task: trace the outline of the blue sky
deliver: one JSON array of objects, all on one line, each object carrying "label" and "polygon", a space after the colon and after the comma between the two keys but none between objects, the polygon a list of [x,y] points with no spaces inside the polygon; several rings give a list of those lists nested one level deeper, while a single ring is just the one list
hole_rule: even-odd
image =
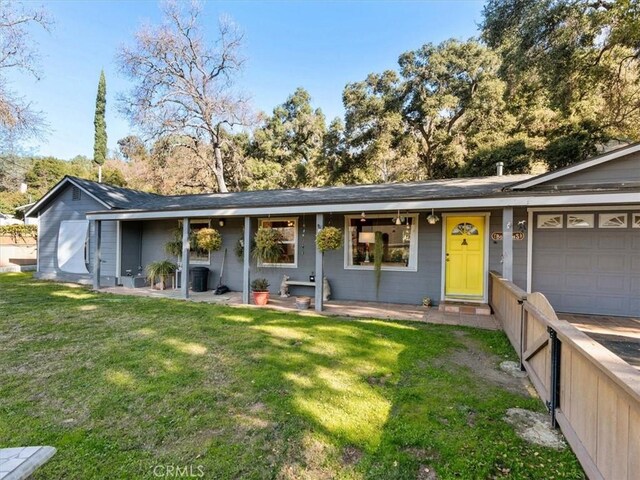
[{"label": "blue sky", "polygon": [[[394,68],[399,54],[428,42],[438,43],[450,37],[465,38],[477,35],[477,25],[481,19],[482,1],[340,2],[265,2],[203,2],[205,26],[213,32],[220,14],[229,14],[245,32],[244,53],[248,60],[240,81],[243,90],[252,97],[254,109],[269,112],[301,85],[312,94],[313,105],[321,108],[329,120],[343,113],[341,98],[343,88],[347,83],[364,79],[368,73]],[[134,131],[116,110],[115,95],[127,89],[128,83],[118,74],[114,59],[118,46],[131,42],[134,33],[144,22],[157,23],[160,19],[159,3],[151,1],[57,1],[44,3],[56,22],[51,34],[36,32],[43,79],[37,82],[28,77],[15,77],[14,88],[31,101],[36,109],[43,111],[51,130],[45,141],[32,146],[37,154],[69,158],[81,154],[91,157],[93,150],[93,120],[96,92],[100,69],[104,68],[107,79],[107,119],[109,148],[115,149],[117,140]]]}]

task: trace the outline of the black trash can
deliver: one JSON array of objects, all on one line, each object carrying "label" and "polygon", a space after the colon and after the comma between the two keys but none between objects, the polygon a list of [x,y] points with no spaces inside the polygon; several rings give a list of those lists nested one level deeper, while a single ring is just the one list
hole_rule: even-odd
[{"label": "black trash can", "polygon": [[209,272],[209,268],[205,267],[191,267],[192,277],[192,284],[191,289],[195,292],[202,292],[207,291],[207,287]]}]

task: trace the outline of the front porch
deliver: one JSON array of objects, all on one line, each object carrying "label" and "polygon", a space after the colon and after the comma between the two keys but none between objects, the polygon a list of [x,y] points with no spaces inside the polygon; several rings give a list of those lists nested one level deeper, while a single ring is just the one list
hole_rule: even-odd
[{"label": "front porch", "polygon": [[[323,312],[314,312],[314,302],[312,297],[310,309],[302,311],[297,309],[295,303],[295,296],[283,298],[273,294],[265,307],[244,304],[242,292],[232,291],[222,295],[216,295],[211,291],[190,293],[187,301],[200,302],[230,306],[239,306],[255,308],[265,308],[310,315],[380,319],[387,320],[414,321],[436,324],[465,326],[491,330],[497,330],[501,328],[493,315],[476,315],[457,312],[444,312],[435,307],[426,307],[413,305],[364,301],[332,300],[323,302]],[[184,300],[181,289],[171,289],[159,290],[148,287],[140,288],[112,287],[105,287],[99,291],[113,294]]]},{"label": "front porch", "polygon": [[[191,290],[191,272],[196,268],[208,268],[209,288],[220,281],[241,295],[239,303],[250,304],[252,280],[265,279],[271,286],[272,299],[279,286],[287,283],[293,295],[306,295],[319,299],[327,297],[350,305],[354,312],[346,315],[363,316],[359,308],[352,305],[379,303],[420,305],[426,297],[435,305],[448,301],[461,301],[486,305],[488,298],[488,269],[501,267],[505,276],[516,276],[520,284],[526,280],[524,242],[514,242],[510,235],[492,240],[491,233],[516,230],[515,222],[525,222],[526,212],[520,209],[515,216],[512,207],[476,212],[453,210],[422,210],[386,212],[379,210],[302,214],[295,216],[195,217],[116,220],[114,240],[101,240],[102,220],[94,220],[96,253],[92,258],[93,289],[119,285],[129,276],[143,276],[149,264],[167,260],[179,266],[179,273],[172,283],[181,287],[169,295],[176,298],[201,297]],[[275,263],[258,260],[244,245],[252,245],[260,228],[272,228],[284,232],[284,253],[281,261]],[[221,248],[208,252],[194,251],[190,240],[199,228],[216,227],[222,238]],[[316,245],[316,235],[325,225],[338,227],[343,233],[343,246],[321,252]],[[375,244],[380,241],[380,265],[375,267]],[[394,312],[405,311],[394,306],[388,315],[373,312],[381,318],[389,318]],[[311,306],[319,313],[326,308],[320,300]],[[111,248],[115,242],[115,257],[109,249],[104,256],[102,247]],[[116,278],[114,283],[105,282],[109,274]],[[178,250],[167,248],[178,242]],[[315,282],[314,278],[328,280]]]}]

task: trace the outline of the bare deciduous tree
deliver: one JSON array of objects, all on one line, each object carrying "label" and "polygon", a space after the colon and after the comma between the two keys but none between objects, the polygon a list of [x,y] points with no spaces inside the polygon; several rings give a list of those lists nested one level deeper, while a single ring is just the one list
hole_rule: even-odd
[{"label": "bare deciduous tree", "polygon": [[37,25],[48,31],[52,23],[45,10],[28,8],[18,2],[0,0],[0,147],[9,144],[20,136],[37,134],[43,125],[43,120],[41,114],[32,110],[30,103],[11,90],[7,76],[10,71],[17,71],[29,74],[39,80],[38,60],[29,31],[32,25]]},{"label": "bare deciduous tree", "polygon": [[199,22],[201,11],[198,4],[192,3],[185,9],[175,3],[166,3],[164,7],[164,22],[159,26],[142,28],[136,33],[134,46],[120,48],[118,59],[122,73],[135,82],[133,89],[120,99],[121,110],[152,139],[169,136],[186,140],[175,146],[188,149],[210,170],[217,183],[218,192],[227,192],[222,147],[230,136],[224,134],[226,129],[245,124],[248,117],[247,100],[236,90],[235,79],[244,62],[240,52],[243,35],[230,19],[224,18],[219,21],[217,41],[209,42],[204,38]]}]

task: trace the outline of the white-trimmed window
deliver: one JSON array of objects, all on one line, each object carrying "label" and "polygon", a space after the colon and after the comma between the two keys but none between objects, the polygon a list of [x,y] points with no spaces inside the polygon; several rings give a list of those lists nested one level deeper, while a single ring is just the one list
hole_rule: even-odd
[{"label": "white-trimmed window", "polygon": [[382,270],[401,271],[417,271],[418,235],[418,214],[412,214],[400,215],[400,224],[397,224],[397,215],[389,214],[367,214],[365,219],[358,215],[345,215],[345,228],[346,236],[344,269],[358,269],[369,270],[374,268],[374,260],[375,239],[376,231],[381,233],[383,245]]},{"label": "white-trimmed window", "polygon": [[283,235],[283,241],[284,251],[279,261],[272,263],[265,263],[259,262],[257,266],[274,267],[297,268],[298,224],[298,217],[289,217],[287,218],[263,218],[259,220],[259,228],[269,228],[278,230]]},{"label": "white-trimmed window", "polygon": [[567,215],[567,228],[573,229],[588,228],[594,228],[594,214],[573,213]]},{"label": "white-trimmed window", "polygon": [[563,228],[563,214],[538,214],[537,221],[537,227],[540,229],[556,229]]},{"label": "white-trimmed window", "polygon": [[[196,248],[194,242],[192,241],[190,246],[189,259],[189,264],[193,264],[210,265],[210,252]],[[210,219],[193,219],[189,221],[190,238],[193,239],[196,233],[201,229],[210,227]],[[179,228],[182,229],[182,221],[179,221]]]},{"label": "white-trimmed window", "polygon": [[627,228],[627,219],[628,215],[625,213],[600,213],[599,216],[599,228]]}]

